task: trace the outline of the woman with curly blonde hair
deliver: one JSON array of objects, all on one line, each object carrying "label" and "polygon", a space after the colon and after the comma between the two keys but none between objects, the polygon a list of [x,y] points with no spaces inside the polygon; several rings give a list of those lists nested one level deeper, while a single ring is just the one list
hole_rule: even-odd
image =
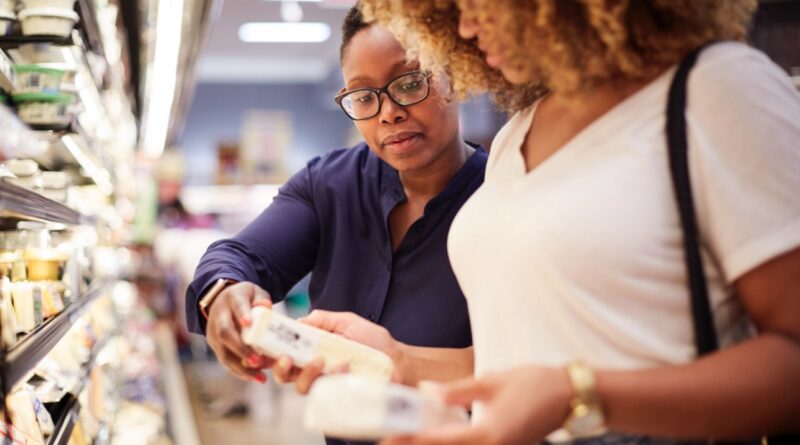
[{"label": "woman with curly blonde hair", "polygon": [[[387,25],[427,68],[451,75],[456,96],[490,92],[504,108],[516,112],[493,142],[484,185],[470,198],[452,224],[448,247],[453,268],[468,301],[473,333],[476,377],[444,386],[442,395],[450,403],[474,405],[474,419],[470,427],[451,427],[388,440],[393,444],[530,444],[546,439],[582,443],[671,443],[690,439],[737,440],[796,431],[800,422],[800,191],[800,98],[786,75],[763,54],[743,43],[756,2],[752,0],[361,0],[364,14]],[[678,64],[703,46],[686,87],[686,109],[678,109],[688,143],[688,168],[711,321],[722,348],[699,357],[693,325],[696,320],[689,297],[684,233],[673,189],[666,132],[668,95]]]}]

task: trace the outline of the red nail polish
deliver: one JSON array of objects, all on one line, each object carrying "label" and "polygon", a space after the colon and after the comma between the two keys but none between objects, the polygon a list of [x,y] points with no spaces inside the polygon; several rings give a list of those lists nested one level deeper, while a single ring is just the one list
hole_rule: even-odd
[{"label": "red nail polish", "polygon": [[262,384],[266,383],[266,376],[262,374],[259,374],[255,376],[255,380],[260,383]]},{"label": "red nail polish", "polygon": [[260,360],[258,356],[254,354],[251,354],[248,358],[248,363],[251,367],[255,367],[259,366],[260,362]]}]

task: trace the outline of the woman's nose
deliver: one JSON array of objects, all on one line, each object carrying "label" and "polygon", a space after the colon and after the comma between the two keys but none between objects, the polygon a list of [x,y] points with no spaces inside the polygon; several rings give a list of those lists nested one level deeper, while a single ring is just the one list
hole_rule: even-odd
[{"label": "woman's nose", "polygon": [[398,105],[385,93],[380,93],[385,95],[379,111],[379,118],[382,123],[387,123],[392,124],[403,121],[407,118],[407,110],[403,107]]}]

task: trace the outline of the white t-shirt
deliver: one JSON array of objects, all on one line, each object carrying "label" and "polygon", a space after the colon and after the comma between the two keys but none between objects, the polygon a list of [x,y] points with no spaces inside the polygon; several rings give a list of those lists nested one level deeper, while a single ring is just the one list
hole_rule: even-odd
[{"label": "white t-shirt", "polygon": [[[631,369],[688,363],[695,355],[678,213],[670,181],[665,134],[665,109],[673,68],[592,123],[543,163],[528,173],[520,149],[536,110],[519,113],[506,124],[493,143],[484,184],[463,207],[452,224],[448,247],[453,268],[468,301],[475,352],[476,375],[524,364],[561,366],[577,359],[602,369]],[[727,344],[749,334],[747,316],[732,292],[732,281],[768,260],[800,246],[800,98],[785,73],[760,52],[740,43],[721,43],[704,50],[689,78],[687,112],[691,176],[714,314],[722,343]]]}]

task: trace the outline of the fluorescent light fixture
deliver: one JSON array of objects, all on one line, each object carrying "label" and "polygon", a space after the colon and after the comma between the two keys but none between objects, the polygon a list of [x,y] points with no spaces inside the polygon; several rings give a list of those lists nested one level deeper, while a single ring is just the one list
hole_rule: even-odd
[{"label": "fluorescent light fixture", "polygon": [[62,143],[76,160],[81,167],[99,188],[101,192],[107,196],[112,195],[113,188],[108,171],[98,165],[87,156],[84,148],[80,142],[72,135],[66,135],[61,138]]},{"label": "fluorescent light fixture", "polygon": [[331,30],[329,25],[325,23],[293,23],[271,22],[252,22],[243,24],[239,30],[239,37],[243,42],[254,43],[274,42],[279,43],[317,43],[326,41],[331,36]]},{"label": "fluorescent light fixture", "polygon": [[297,23],[302,22],[303,16],[303,11],[301,7],[297,1],[288,1],[281,3],[281,15],[282,19],[286,22],[293,23]]},{"label": "fluorescent light fixture", "polygon": [[148,97],[148,106],[146,112],[143,147],[146,154],[152,157],[159,157],[162,153],[167,142],[170,119],[175,95],[183,25],[183,12],[184,0],[159,0],[157,5],[156,26],[156,36],[154,44],[154,54],[151,69],[147,80],[151,87]]}]

